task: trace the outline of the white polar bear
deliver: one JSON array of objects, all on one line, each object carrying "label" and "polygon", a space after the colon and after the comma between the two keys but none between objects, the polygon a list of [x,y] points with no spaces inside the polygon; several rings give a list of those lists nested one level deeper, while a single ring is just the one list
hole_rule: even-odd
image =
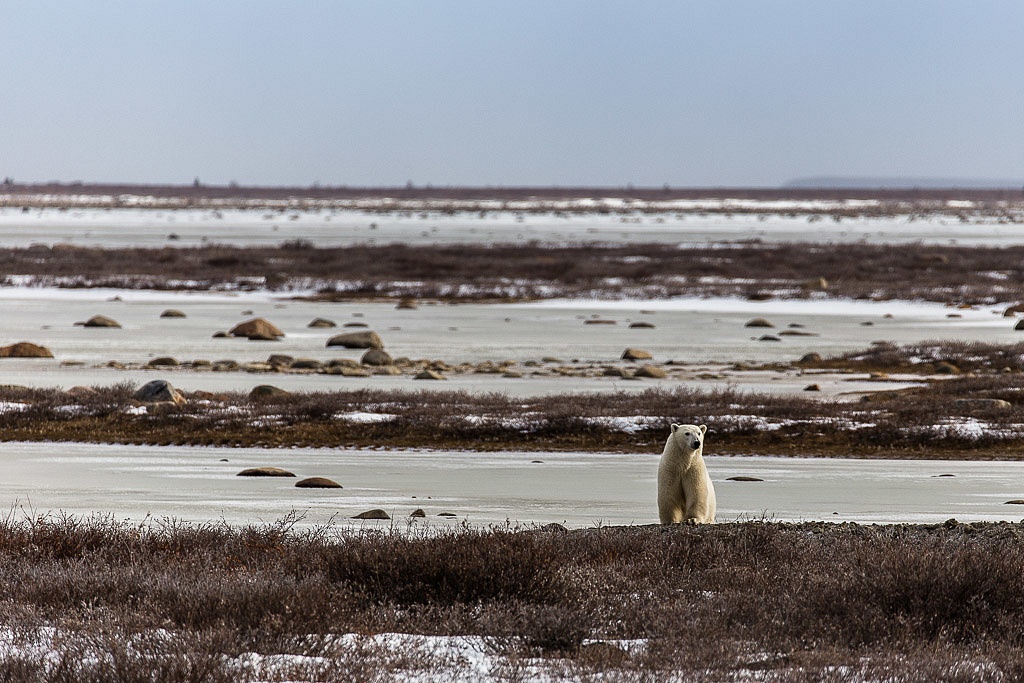
[{"label": "white polar bear", "polygon": [[716,499],[713,485],[706,468],[702,453],[704,435],[707,429],[706,425],[685,425],[673,424],[660,461],[658,472],[658,502],[660,522],[666,524],[686,522],[691,524],[714,523],[716,511]]}]

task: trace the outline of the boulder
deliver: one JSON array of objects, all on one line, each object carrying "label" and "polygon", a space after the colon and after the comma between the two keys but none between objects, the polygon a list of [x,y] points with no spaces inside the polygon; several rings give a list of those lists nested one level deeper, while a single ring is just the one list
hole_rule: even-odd
[{"label": "boulder", "polygon": [[385,510],[377,508],[379,509],[372,509],[353,516],[352,519],[377,520],[390,520],[391,518]]},{"label": "boulder", "polygon": [[295,361],[294,357],[284,354],[271,354],[266,361],[268,364],[276,369],[289,369]]},{"label": "boulder", "polygon": [[655,328],[655,325],[651,323],[642,321],[632,322],[629,326],[630,329],[651,329]]},{"label": "boulder", "polygon": [[957,375],[961,374],[960,368],[954,364],[947,361],[939,361],[934,365],[935,373],[938,374]]},{"label": "boulder", "polygon": [[360,361],[362,365],[379,366],[388,366],[393,364],[392,357],[386,352],[378,348],[372,348],[365,352]]},{"label": "boulder", "polygon": [[593,318],[584,321],[584,325],[616,325],[617,321],[609,319]]},{"label": "boulder", "polygon": [[775,335],[765,334],[758,338],[758,341],[781,342],[781,338]]},{"label": "boulder", "polygon": [[426,513],[422,508],[418,508],[409,514],[410,517],[417,518],[426,518]]},{"label": "boulder", "polygon": [[100,315],[95,315],[82,324],[85,327],[110,328],[121,328],[121,325],[116,321],[106,316]]},{"label": "boulder", "polygon": [[293,370],[319,370],[323,365],[319,360],[308,358],[299,358],[294,360],[290,367]]},{"label": "boulder", "polygon": [[147,383],[140,388],[133,394],[133,398],[138,401],[145,403],[159,403],[170,402],[179,405],[186,403],[186,399],[182,393],[165,380],[157,379]]},{"label": "boulder", "polygon": [[810,364],[819,363],[822,361],[822,357],[819,353],[815,352],[809,352],[802,356],[798,362],[800,364]]},{"label": "boulder", "polygon": [[296,482],[295,487],[302,488],[343,488],[340,484],[328,478],[316,476],[303,479]]},{"label": "boulder", "polygon": [[228,335],[236,337],[246,337],[250,339],[261,340],[275,340],[281,337],[285,336],[284,332],[268,321],[262,318],[253,318],[253,319],[240,323],[229,330]]},{"label": "boulder", "polygon": [[740,475],[740,476],[727,477],[726,481],[747,482],[761,482],[765,480],[757,477]]},{"label": "boulder", "polygon": [[816,383],[812,383],[804,387],[803,391],[808,392],[820,392],[821,390],[820,385]]},{"label": "boulder", "polygon": [[963,398],[954,400],[954,405],[959,408],[966,409],[976,408],[979,409],[986,409],[1005,410],[1011,408],[1012,404],[1004,399],[992,398]]},{"label": "boulder", "polygon": [[1016,331],[1024,330],[1024,318],[1020,320],[1015,324],[1013,329]]},{"label": "boulder", "polygon": [[621,356],[621,359],[634,361],[639,360],[652,360],[652,354],[644,349],[636,348],[626,348]]},{"label": "boulder", "polygon": [[765,318],[754,318],[747,322],[744,326],[750,328],[773,328],[776,326]]},{"label": "boulder", "polygon": [[345,348],[364,349],[384,349],[384,342],[376,332],[367,330],[367,331],[345,333],[336,335],[327,340],[326,347],[341,346]]},{"label": "boulder", "polygon": [[53,354],[48,348],[29,342],[22,341],[8,346],[0,347],[0,358],[54,358]]},{"label": "boulder", "polygon": [[418,303],[414,298],[410,297],[402,297],[396,306],[396,309],[403,310],[414,310],[418,308]]},{"label": "boulder", "polygon": [[336,323],[333,321],[328,319],[317,317],[310,322],[307,327],[312,328],[331,328],[336,327]]},{"label": "boulder", "polygon": [[447,378],[438,372],[430,369],[425,369],[415,375],[413,379],[420,380],[445,380]]},{"label": "boulder", "polygon": [[160,314],[160,318],[185,318],[187,317],[185,313],[179,310],[175,309],[166,309]]},{"label": "boulder", "polygon": [[363,322],[348,322],[343,325],[344,328],[367,328],[369,325]]},{"label": "boulder", "polygon": [[179,361],[172,357],[158,357],[150,360],[147,364],[148,367],[176,367],[180,365]]},{"label": "boulder", "polygon": [[272,385],[264,385],[256,385],[250,392],[248,396],[250,400],[260,400],[284,397],[290,395],[290,392]]},{"label": "boulder", "polygon": [[801,286],[805,291],[825,291],[828,289],[829,285],[827,281],[824,277],[817,277],[804,281]]},{"label": "boulder", "polygon": [[249,477],[295,477],[295,474],[287,470],[281,468],[270,466],[250,468],[238,472],[236,476]]},{"label": "boulder", "polygon": [[633,376],[640,378],[645,378],[662,379],[667,377],[667,373],[664,369],[648,364],[649,365],[644,365],[637,369]]}]

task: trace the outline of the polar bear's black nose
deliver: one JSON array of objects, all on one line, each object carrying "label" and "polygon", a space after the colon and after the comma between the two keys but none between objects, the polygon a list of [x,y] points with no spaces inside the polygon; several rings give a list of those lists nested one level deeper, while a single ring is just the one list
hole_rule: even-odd
[{"label": "polar bear's black nose", "polygon": [[701,442],[698,440],[693,440],[691,443],[691,449],[696,450],[701,447]]}]

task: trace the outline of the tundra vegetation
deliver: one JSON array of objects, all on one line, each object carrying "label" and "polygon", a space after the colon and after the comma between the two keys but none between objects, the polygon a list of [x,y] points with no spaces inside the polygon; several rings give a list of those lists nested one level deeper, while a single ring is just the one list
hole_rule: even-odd
[{"label": "tundra vegetation", "polygon": [[[323,300],[338,301],[409,297],[457,302],[526,300],[557,297],[662,298],[681,296],[727,296],[795,298],[822,296],[877,300],[896,299],[936,301],[953,305],[986,305],[1024,300],[1024,246],[970,247],[913,244],[894,249],[890,245],[794,243],[735,242],[727,245],[603,244],[549,245],[536,243],[493,245],[357,245],[319,248],[299,239],[273,247],[226,246],[103,249],[65,245],[0,248],[2,282],[42,286],[188,290],[269,288],[283,295],[299,292]],[[400,284],[393,274],[402,273]]]},{"label": "tundra vegetation", "polygon": [[[6,681],[328,681],[529,679],[844,681],[879,680],[979,681],[1019,680],[1024,674],[1021,622],[1024,617],[1024,525],[1006,523],[872,526],[814,523],[789,524],[758,520],[710,526],[520,529],[512,527],[416,532],[294,528],[297,516],[259,527],[195,526],[162,519],[133,524],[102,518],[12,516],[0,524],[1,678]],[[405,634],[389,641],[374,634]]]},{"label": "tundra vegetation", "polygon": [[[198,392],[186,395],[186,402],[139,405],[132,382],[73,391],[0,386],[0,438],[7,440],[276,447],[427,448],[491,451],[498,450],[658,452],[672,422],[697,415],[714,436],[716,454],[756,454],[903,458],[1018,459],[1024,436],[1024,396],[1019,383],[1024,364],[1024,343],[1009,346],[962,342],[928,342],[909,346],[877,345],[864,351],[800,362],[799,367],[813,379],[813,372],[905,373],[920,381],[902,390],[873,392],[856,401],[741,391],[736,389],[654,388],[641,391],[517,397],[501,393],[480,394],[455,391],[400,391],[375,389],[323,392],[279,392],[262,395]],[[952,374],[935,374],[945,367]]]}]

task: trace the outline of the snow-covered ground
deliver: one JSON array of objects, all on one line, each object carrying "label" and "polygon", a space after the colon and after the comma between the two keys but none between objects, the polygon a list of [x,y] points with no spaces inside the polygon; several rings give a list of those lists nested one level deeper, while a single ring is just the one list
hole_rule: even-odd
[{"label": "snow-covered ground", "polygon": [[[201,523],[224,521],[233,525],[272,523],[294,512],[302,513],[304,525],[337,525],[376,528],[448,528],[453,525],[542,525],[555,522],[571,527],[657,523],[656,475],[659,452],[646,454],[352,450],[321,448],[280,449],[61,444],[3,443],[4,477],[0,484],[0,499],[11,506],[13,516],[64,512],[85,517],[97,510],[135,521],[168,518]],[[718,520],[723,522],[764,518],[776,521],[851,521],[863,523],[938,523],[955,516],[960,521],[1019,521],[1024,511],[1005,502],[1023,496],[1024,462],[906,461],[714,456],[714,436],[708,437],[706,461],[718,494]],[[293,471],[297,478],[325,476],[343,485],[342,489],[298,489],[293,478],[236,476],[239,470],[272,465]],[[385,509],[393,519],[389,521],[352,520],[352,516],[373,508]],[[757,477],[759,482],[729,481],[736,476]],[[427,515],[419,520],[408,515],[419,508]]]},{"label": "snow-covered ground", "polygon": [[[716,200],[681,202],[652,213],[647,205],[619,200],[580,200],[565,208],[558,204],[512,206],[498,204],[451,212],[426,203],[366,201],[346,204],[284,203],[275,208],[140,208],[131,204],[111,207],[33,208],[25,210],[16,206],[0,206],[0,244],[7,246],[66,243],[94,247],[123,247],[198,246],[206,244],[273,245],[299,239],[321,247],[360,243],[448,244],[485,242],[504,243],[650,242],[672,244],[700,244],[755,239],[767,242],[811,241],[842,243],[865,241],[896,244],[914,242],[971,245],[1004,245],[1021,243],[1023,214],[992,215],[958,207],[959,216],[949,212],[884,216],[822,217],[817,211],[870,208],[862,206],[808,202],[753,202],[746,200]],[[586,201],[594,202],[593,212],[580,211]]]}]

